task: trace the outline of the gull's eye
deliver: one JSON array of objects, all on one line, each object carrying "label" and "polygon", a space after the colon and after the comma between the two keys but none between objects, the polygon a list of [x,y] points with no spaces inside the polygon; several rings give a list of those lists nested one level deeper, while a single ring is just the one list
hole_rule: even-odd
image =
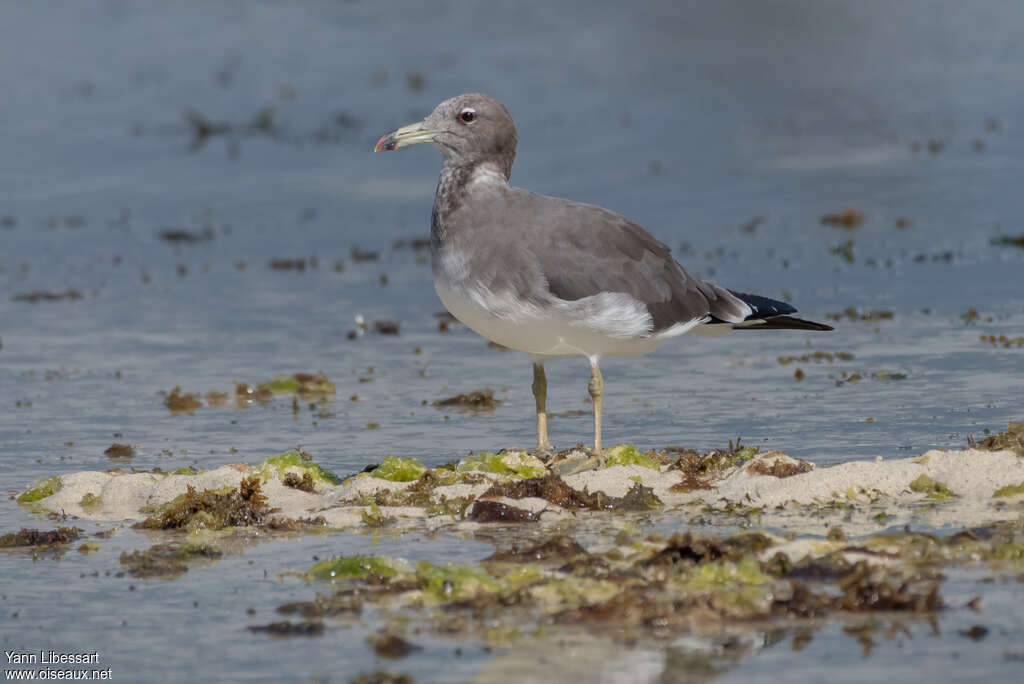
[{"label": "gull's eye", "polygon": [[470,124],[476,120],[476,113],[474,109],[466,107],[468,108],[463,109],[459,115],[460,121],[466,124]]}]

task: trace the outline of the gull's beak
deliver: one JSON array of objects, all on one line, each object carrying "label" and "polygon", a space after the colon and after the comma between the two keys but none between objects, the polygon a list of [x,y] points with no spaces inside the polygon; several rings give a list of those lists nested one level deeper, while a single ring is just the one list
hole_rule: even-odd
[{"label": "gull's beak", "polygon": [[440,131],[429,130],[424,127],[424,122],[418,122],[400,128],[382,137],[377,143],[374,151],[395,150],[415,144],[431,142]]}]

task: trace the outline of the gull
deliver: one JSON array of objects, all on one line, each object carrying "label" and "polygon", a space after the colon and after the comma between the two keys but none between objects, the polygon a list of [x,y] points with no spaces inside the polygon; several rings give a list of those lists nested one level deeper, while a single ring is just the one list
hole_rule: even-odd
[{"label": "gull", "polygon": [[719,336],[735,330],[789,329],[811,331],[832,331],[830,326],[793,317],[796,309],[787,303],[724,288],[691,275],[673,258],[668,247],[630,219],[598,206],[536,194],[508,184],[518,141],[514,121],[505,106],[485,94],[463,94],[441,102],[425,120],[395,130],[379,139],[374,151],[393,150],[429,142],[441,152],[443,163],[432,210],[430,248],[435,289],[444,306],[462,323],[489,340],[526,354],[532,362],[537,431],[537,453],[552,452],[547,430],[545,361],[555,356],[586,356],[591,369],[588,391],[593,403],[594,453],[601,455],[603,380],[598,361],[604,356],[640,356],[687,332]]}]

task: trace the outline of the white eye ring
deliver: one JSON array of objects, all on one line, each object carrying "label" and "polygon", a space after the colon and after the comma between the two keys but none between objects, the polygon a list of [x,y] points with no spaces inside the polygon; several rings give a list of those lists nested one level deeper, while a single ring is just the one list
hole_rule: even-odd
[{"label": "white eye ring", "polygon": [[461,111],[459,115],[459,119],[462,123],[467,124],[473,123],[476,119],[476,110],[470,107],[466,107]]}]

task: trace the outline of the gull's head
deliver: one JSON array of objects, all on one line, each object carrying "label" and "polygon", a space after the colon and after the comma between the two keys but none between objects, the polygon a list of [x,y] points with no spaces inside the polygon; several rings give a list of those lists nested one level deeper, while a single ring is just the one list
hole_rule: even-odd
[{"label": "gull's head", "polygon": [[459,164],[474,165],[485,162],[497,162],[501,168],[510,168],[514,157],[517,137],[514,123],[507,109],[501,103],[486,95],[475,93],[456,96],[439,104],[430,115],[422,121],[398,129],[382,137],[376,145],[375,151],[399,149],[414,144],[430,142],[438,148],[447,161]]}]

